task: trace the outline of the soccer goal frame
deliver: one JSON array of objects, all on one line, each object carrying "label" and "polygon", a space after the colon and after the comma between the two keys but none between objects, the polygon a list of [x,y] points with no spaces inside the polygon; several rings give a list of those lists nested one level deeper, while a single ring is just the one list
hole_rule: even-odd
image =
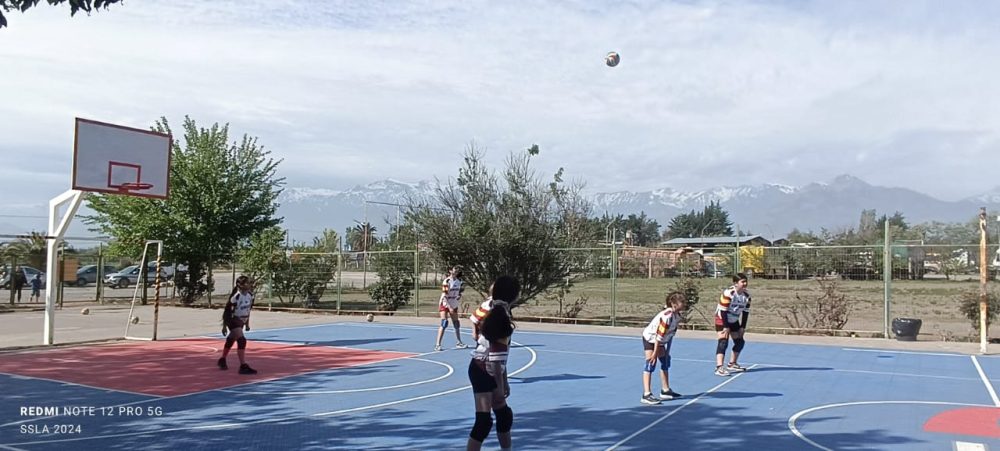
[{"label": "soccer goal frame", "polygon": [[[159,304],[161,292],[161,266],[163,250],[163,240],[146,240],[144,244],[136,283],[131,302],[128,316],[126,320],[124,338],[130,340],[153,341],[157,340],[159,312]],[[132,325],[139,322],[135,312],[136,302],[140,300],[148,287],[146,282],[148,273],[150,252],[150,247],[155,247],[155,267],[153,312],[151,337],[143,337],[130,335]]]}]

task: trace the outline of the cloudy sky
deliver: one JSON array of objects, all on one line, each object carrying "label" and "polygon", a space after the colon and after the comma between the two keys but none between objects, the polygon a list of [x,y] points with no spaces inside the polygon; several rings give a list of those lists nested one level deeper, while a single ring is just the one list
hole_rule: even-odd
[{"label": "cloudy sky", "polygon": [[[24,14],[12,12],[0,34],[0,180],[26,203],[43,202],[69,188],[75,116],[146,129],[162,115],[178,126],[186,114],[202,124],[230,123],[235,138],[247,132],[284,161],[279,169],[291,186],[342,189],[386,178],[409,182],[455,177],[463,150],[472,143],[487,150],[488,162],[499,167],[508,153],[537,143],[543,151],[535,163],[542,174],[564,167],[569,178],[585,181],[589,192],[640,191],[668,187],[687,192],[722,185],[777,183],[799,186],[848,172],[876,185],[908,187],[950,201],[996,188],[1000,156],[1000,35],[998,2],[950,1],[731,1],[525,1],[130,0],[97,13],[70,18],[68,8],[42,5]],[[613,49],[623,56],[618,68],[604,66],[604,55]]]}]

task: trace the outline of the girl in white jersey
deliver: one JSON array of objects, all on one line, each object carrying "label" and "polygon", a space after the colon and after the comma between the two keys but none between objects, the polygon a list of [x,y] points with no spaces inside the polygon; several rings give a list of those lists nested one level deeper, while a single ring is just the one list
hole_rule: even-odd
[{"label": "girl in white jersey", "polygon": [[217,362],[218,366],[223,370],[228,369],[226,359],[234,343],[237,343],[237,352],[240,363],[239,374],[256,374],[257,370],[250,367],[245,360],[245,351],[247,342],[243,332],[250,330],[249,316],[253,305],[254,296],[251,291],[253,284],[249,277],[242,275],[237,278],[233,292],[225,307],[223,314],[223,334],[227,336],[222,356]]},{"label": "girl in white jersey", "polygon": [[[686,306],[686,296],[679,292],[673,292],[667,295],[665,303],[665,309],[657,314],[642,332],[643,344],[645,355],[645,365],[643,373],[643,395],[641,399],[641,403],[653,405],[658,404],[663,400],[671,400],[682,396],[671,389],[669,380],[670,354],[671,345]],[[657,359],[661,365],[661,389],[659,397],[653,395],[651,389],[652,374],[655,370]]]},{"label": "girl in white jersey", "polygon": [[455,266],[450,270],[449,275],[442,283],[442,292],[439,303],[440,326],[437,335],[434,350],[439,351],[443,350],[441,344],[445,330],[448,324],[448,316],[450,316],[454,327],[457,341],[456,348],[467,348],[461,339],[460,324],[458,315],[458,311],[462,294],[465,288],[462,278],[463,274],[460,266]]},{"label": "girl in white jersey", "polygon": [[[470,362],[468,373],[473,390],[475,402],[475,421],[467,443],[467,450],[478,451],[489,434],[493,425],[492,410],[496,418],[496,434],[502,450],[510,450],[512,446],[511,432],[513,420],[513,412],[506,402],[510,392],[506,366],[514,326],[508,308],[491,308],[479,322],[477,347]],[[493,307],[498,307],[501,301],[509,305],[517,299],[520,290],[519,283],[510,276],[501,276],[492,284],[490,296],[496,303]]]},{"label": "girl in white jersey", "polygon": [[[743,372],[747,370],[736,362],[745,344],[744,334],[748,319],[751,300],[750,294],[747,290],[748,278],[742,273],[738,273],[733,278],[733,285],[723,291],[716,312],[716,329],[718,336],[715,374],[719,376],[728,376],[734,372]],[[723,367],[726,350],[730,337],[733,342],[731,358],[727,366]]]}]

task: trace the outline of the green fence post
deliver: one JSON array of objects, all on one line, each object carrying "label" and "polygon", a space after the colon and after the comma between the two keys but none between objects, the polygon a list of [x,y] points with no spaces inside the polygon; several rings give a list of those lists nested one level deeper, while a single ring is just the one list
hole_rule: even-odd
[{"label": "green fence post", "polygon": [[342,308],[342,268],[343,262],[342,255],[343,249],[341,245],[337,255],[337,301],[336,308],[339,315]]},{"label": "green fence post", "polygon": [[420,316],[419,312],[420,284],[419,276],[420,272],[419,259],[419,249],[414,251],[414,300],[415,316],[418,317]]},{"label": "green fence post", "polygon": [[617,244],[613,237],[611,245],[611,323],[612,326],[616,326],[616,293],[617,289],[616,282],[617,277],[616,275],[618,267]]}]

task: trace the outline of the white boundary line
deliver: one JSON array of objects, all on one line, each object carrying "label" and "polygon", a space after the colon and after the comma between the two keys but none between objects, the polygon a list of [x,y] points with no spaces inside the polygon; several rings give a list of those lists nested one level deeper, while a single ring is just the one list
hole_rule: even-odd
[{"label": "white boundary line", "polygon": [[950,353],[923,352],[913,351],[903,351],[891,350],[871,349],[848,348],[841,348],[845,351],[858,352],[884,353],[897,354],[929,355],[936,356],[959,357],[966,357],[966,354]]},{"label": "white boundary line", "polygon": [[[50,443],[58,443],[150,435],[173,432],[197,430],[207,430],[233,428],[241,428],[252,425],[282,422],[297,418],[324,417],[354,412],[374,409],[437,397],[471,389],[471,385],[463,385],[463,386],[435,393],[388,402],[340,410],[303,415],[264,419],[237,423],[220,423],[220,424],[170,428],[86,437],[81,437],[6,444],[0,444],[0,446],[19,445],[30,445]],[[530,362],[508,375],[513,376],[529,369],[537,360],[537,353],[531,348],[512,341],[512,344],[517,344],[523,349],[527,349],[531,356]],[[182,397],[191,395],[183,395],[178,397]]]},{"label": "white boundary line", "polygon": [[363,392],[389,390],[432,383],[446,378],[454,373],[454,369],[451,365],[437,361],[413,357],[409,360],[413,360],[431,363],[446,367],[446,372],[444,375],[429,379],[407,383],[387,386],[363,388],[338,390],[319,390],[297,391],[253,391],[239,390],[221,389],[218,391],[241,394],[260,395],[309,395],[332,394],[339,394]]},{"label": "white boundary line", "polygon": [[826,451],[834,451],[833,449],[823,446],[808,438],[797,428],[795,424],[799,418],[816,411],[831,408],[860,405],[870,405],[874,404],[878,405],[891,404],[915,404],[938,405],[951,405],[973,407],[994,407],[988,405],[950,402],[926,401],[909,401],[891,400],[889,401],[864,401],[840,403],[820,405],[800,411],[790,417],[787,424],[791,432],[796,436],[807,443],[819,449]]},{"label": "white boundary line", "polygon": [[[727,380],[715,386],[680,406],[675,408],[666,414],[639,430],[607,448],[606,451],[613,451],[637,436],[643,433],[688,406],[695,403],[707,395],[716,391],[731,382],[737,379],[745,373],[740,373],[736,375],[728,378]],[[753,364],[750,369],[755,368]]]},{"label": "white boundary line", "polygon": [[992,384],[986,375],[984,371],[977,360],[976,356],[970,356],[971,359],[982,381],[985,385],[989,394],[991,397],[993,402],[996,407],[1000,407],[1000,400]]}]

